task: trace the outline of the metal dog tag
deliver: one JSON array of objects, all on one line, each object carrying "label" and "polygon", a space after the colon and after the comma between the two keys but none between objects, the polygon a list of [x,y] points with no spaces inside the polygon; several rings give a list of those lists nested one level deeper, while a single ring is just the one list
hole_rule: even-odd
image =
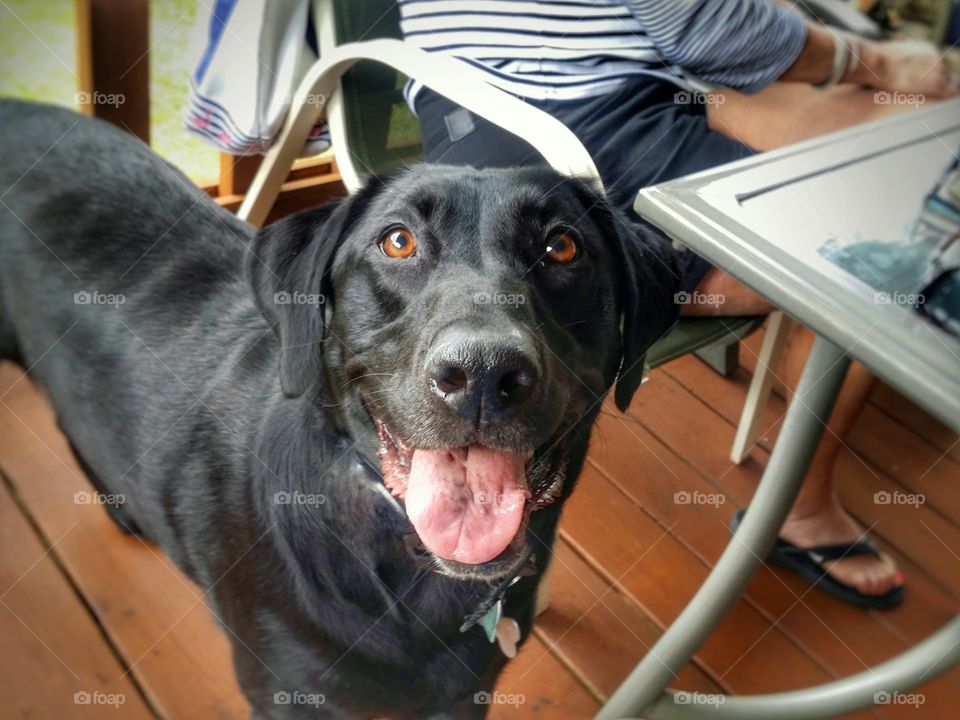
[{"label": "metal dog tag", "polygon": [[517,647],[521,636],[521,632],[518,624],[515,619],[507,617],[502,617],[498,623],[496,629],[496,638],[500,648],[504,655],[508,658],[514,658],[517,653]]},{"label": "metal dog tag", "polygon": [[501,618],[503,602],[499,600],[493,604],[480,620],[480,623],[490,643],[494,642],[496,635],[496,631]]}]

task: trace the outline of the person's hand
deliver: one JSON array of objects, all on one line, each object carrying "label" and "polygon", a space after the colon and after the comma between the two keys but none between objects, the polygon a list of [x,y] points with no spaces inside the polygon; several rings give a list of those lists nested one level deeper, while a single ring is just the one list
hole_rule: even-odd
[{"label": "person's hand", "polygon": [[941,53],[931,44],[918,41],[889,41],[889,42],[862,44],[860,66],[854,80],[879,90],[923,95],[932,98],[942,98],[960,94],[960,83]]}]

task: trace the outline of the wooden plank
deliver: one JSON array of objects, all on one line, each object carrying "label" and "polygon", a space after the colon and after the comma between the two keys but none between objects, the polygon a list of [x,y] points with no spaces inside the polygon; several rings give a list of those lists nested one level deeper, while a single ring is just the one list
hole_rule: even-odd
[{"label": "wooden plank", "polygon": [[[685,547],[665,528],[659,525],[592,466],[587,466],[582,474],[578,491],[574,493],[565,509],[562,525],[563,537],[609,582],[631,597],[662,629],[673,621],[706,577],[708,567]],[[697,655],[713,679],[721,679],[735,691],[768,692],[827,681],[832,678],[826,669],[788,638],[764,616],[744,601],[739,601]],[[791,686],[784,677],[767,672],[770,657],[792,670]]]},{"label": "wooden plank", "polygon": [[[689,376],[682,385],[670,375],[681,373],[679,361],[663,371],[662,383],[651,384],[647,393],[639,393],[631,412],[643,417],[645,426],[659,437],[696,437],[699,441],[686,447],[686,460],[706,478],[715,478],[718,483],[722,480],[729,494],[749,497],[758,477],[751,461],[764,468],[769,454],[765,444],[775,441],[775,431],[766,434],[767,439],[754,449],[751,460],[741,466],[735,466],[723,454],[709,449],[727,446],[734,434],[733,419],[728,413],[738,402],[732,397],[726,397],[721,407],[714,405],[722,394],[736,391],[737,384],[712,383],[709,392]],[[889,496],[906,491],[882,470],[866,463],[850,451],[842,450],[834,473],[844,480],[836,485],[845,507],[867,527],[873,526],[872,534],[899,549],[953,596],[960,599],[960,530],[936,510],[926,505],[918,506],[887,504],[877,500],[877,493],[885,493]],[[705,399],[686,412],[679,414],[673,408],[691,398],[690,387],[705,395]],[[783,400],[773,397],[767,411],[773,419],[786,411]],[[726,423],[706,412],[708,405],[717,408]],[[907,524],[914,528],[914,532],[902,531]],[[684,364],[684,372],[695,366]]]},{"label": "wooden plank", "polygon": [[[729,523],[733,512],[740,504],[706,481],[677,459],[633,418],[616,418],[611,412],[601,419],[599,427],[611,449],[593,461],[629,496],[664,526],[674,526],[673,532],[712,567],[730,541]],[[809,585],[792,575],[763,567],[747,589],[746,598],[773,618],[823,664],[839,675],[863,670],[865,657],[873,653],[875,662],[902,650],[905,644],[875,621],[873,616],[819,594],[808,593]],[[634,467],[650,468],[654,463],[664,464],[669,471],[652,479],[623,470]],[[678,443],[677,452],[682,452],[682,444]],[[682,413],[685,409],[680,405],[676,410]]]},{"label": "wooden plank", "polygon": [[[844,441],[853,450],[911,492],[923,494],[935,507],[955,524],[960,524],[960,494],[954,491],[960,482],[960,437],[884,383],[879,381],[852,432]],[[667,373],[674,375],[689,389],[700,388],[705,375],[688,361],[665,369]],[[779,397],[771,398],[765,418],[779,418],[786,410],[782,392]],[[769,451],[779,428],[779,422],[771,428],[761,444]],[[745,366],[752,369],[755,365],[756,357],[749,346],[743,353]],[[682,375],[697,375],[697,386],[688,384],[692,379],[683,380]],[[718,383],[711,383],[710,392],[723,392]],[[901,420],[893,413],[905,413],[909,420]],[[769,423],[760,425],[769,428]],[[880,404],[885,402],[886,410]]]},{"label": "wooden plank", "polygon": [[124,129],[149,144],[150,140],[149,104],[149,0],[88,0],[90,8],[90,45],[94,95],[93,114]]},{"label": "wooden plank", "polygon": [[[327,176],[336,176],[336,180],[341,178],[333,154],[328,151],[318,156],[307,158],[298,159],[295,163],[288,176],[287,181],[311,178],[321,179]],[[201,184],[199,188],[213,198],[234,194],[242,196],[249,187],[249,182],[242,192],[230,193],[222,192],[221,183],[212,184]],[[234,157],[227,154],[221,153],[221,169],[224,157]]]},{"label": "wooden plank", "polygon": [[[877,615],[894,631],[913,643],[939,627],[947,616],[958,611],[956,598],[944,586],[940,577],[932,576],[916,564],[913,558],[894,547],[883,542],[881,537],[880,544],[884,551],[890,553],[907,575],[910,602],[893,611]],[[722,382],[712,382],[714,377],[711,371],[691,357],[670,364],[664,371],[689,390],[695,389],[699,399],[718,412],[727,424],[731,426],[738,413],[737,407],[742,398],[749,380],[748,376],[737,375]],[[748,503],[767,458],[766,450],[761,447],[745,465],[729,471],[720,480],[721,489],[741,505]],[[837,468],[840,477],[847,477],[848,473],[856,473],[860,461],[845,453]],[[768,411],[768,424],[784,411],[783,399],[774,398]],[[930,534],[922,525],[901,523],[899,535],[908,535],[919,531]],[[858,519],[869,524],[875,520],[872,512]],[[687,415],[694,416],[702,411],[688,408]],[[941,547],[938,554],[949,553],[947,549]],[[694,432],[701,432],[701,427],[690,428]],[[896,518],[901,521],[911,516]]]},{"label": "wooden plank", "polygon": [[[729,521],[736,504],[694,472],[632,418],[621,419],[611,406],[598,423],[597,431],[603,439],[603,452],[593,452],[592,462],[613,480],[632,500],[640,505],[708,563],[713,566],[730,540]],[[893,613],[921,615],[931,623],[911,640],[894,630],[876,613],[868,613],[811,590],[809,584],[792,574],[764,566],[757,574],[747,589],[745,597],[787,632],[791,638],[837,676],[855,673],[891,657],[950,618],[957,609],[940,591],[929,604],[918,605],[918,597],[911,597],[911,604],[897,609]],[[939,707],[952,707],[960,702],[960,687],[947,683],[933,695]],[[680,415],[704,410],[675,402],[670,407]],[[630,469],[641,467],[649,469],[658,466],[667,471],[638,474]],[[693,498],[705,499],[713,495],[715,502],[683,502]],[[683,439],[678,439],[675,448],[678,453],[683,451]],[[649,390],[657,380],[655,376],[643,389]],[[926,584],[922,589],[928,593],[933,588]],[[681,493],[681,501],[677,503],[675,493]]]},{"label": "wooden plank", "polygon": [[892,419],[908,428],[942,452],[948,453],[954,461],[960,463],[960,436],[920,408],[886,383],[880,382],[871,395],[871,402],[878,408],[889,415]]},{"label": "wooden plank", "polygon": [[[80,93],[92,93],[94,89],[91,14],[90,0],[74,0],[74,9],[77,55],[77,86],[76,90]],[[77,110],[88,117],[93,115],[93,105],[81,103],[77,105]]]},{"label": "wooden plank", "polygon": [[218,193],[220,196],[233,195],[242,195],[246,193],[262,161],[262,156],[258,155],[250,156],[238,156],[223,152],[219,152],[220,175],[219,173]]},{"label": "wooden plank", "polygon": [[[660,629],[636,604],[601,577],[561,537],[554,548],[552,589],[549,608],[537,619],[536,631],[546,645],[572,669],[596,697],[607,698],[661,635]],[[695,664],[691,664],[682,670],[673,686],[679,689],[713,694],[725,691]]]},{"label": "wooden plank", "polygon": [[[338,173],[323,176],[302,178],[285,182],[276,201],[267,218],[267,224],[288,215],[305,209],[312,208],[332,200],[345,197],[347,192]],[[234,213],[238,210],[243,200],[242,195],[231,195],[215,198],[215,202]]]},{"label": "wooden plank", "polygon": [[513,660],[508,664],[498,680],[489,716],[489,720],[517,720],[523,718],[539,718],[563,720],[579,720],[592,717],[600,706],[591,695],[546,647],[536,635],[530,637]]},{"label": "wooden plank", "polygon": [[[889,415],[892,419],[911,431],[921,440],[928,443],[942,453],[948,453],[955,462],[960,462],[960,436],[886,383],[879,381],[870,398],[871,404]],[[749,375],[754,371],[766,328],[762,328],[742,341],[741,366]],[[775,383],[776,391],[780,398],[784,397],[783,383]]]},{"label": "wooden plank", "polygon": [[153,715],[91,617],[48,551],[24,517],[4,483],[0,481],[0,635],[3,651],[0,655],[0,703],[5,717],[62,719],[102,717],[118,710],[117,715],[126,718],[149,718]]},{"label": "wooden plank", "polygon": [[[634,419],[604,415],[599,427],[608,440],[609,451],[596,458],[595,463],[626,494],[665,527],[673,526],[673,533],[712,568],[731,539],[729,522],[738,505],[678,460]],[[748,588],[746,597],[756,608],[761,608],[822,664],[838,675],[863,670],[862,655],[879,648],[880,658],[902,650],[903,645],[876,623],[870,615],[816,594],[807,593],[810,585],[779,577],[771,568],[763,567]],[[651,467],[654,463],[665,464],[668,471],[652,478],[625,471],[632,467]]]},{"label": "wooden plank", "polygon": [[[845,441],[849,447],[905,487],[929,494],[928,500],[941,512],[955,521],[960,510],[957,494],[949,491],[960,481],[960,466],[953,454],[958,444],[958,437],[919,408],[881,382],[872,396],[881,398],[880,402],[869,402],[850,435]],[[734,420],[750,378],[742,369],[723,382],[713,382],[711,371],[694,358],[688,356],[665,367],[663,371],[730,422]],[[763,433],[760,446],[769,451],[775,442],[786,407],[784,397],[774,395],[764,410]],[[910,423],[901,422],[880,408],[906,411],[912,419]],[[914,430],[917,424],[930,430],[930,434]]]},{"label": "wooden plank", "polygon": [[848,446],[874,466],[880,468],[912,494],[924,495],[924,501],[935,508],[955,525],[960,523],[960,465],[948,453],[938,449],[902,424],[897,422],[869,402],[845,442]]},{"label": "wooden plank", "polygon": [[318,177],[330,175],[340,175],[332,150],[328,150],[317,156],[299,159],[294,162],[293,167],[288,175],[287,180],[293,180],[314,177]]},{"label": "wooden plank", "polygon": [[43,395],[28,377],[20,380],[21,369],[5,362],[0,369],[0,470],[9,478],[46,538],[61,538],[52,551],[80,591],[154,707],[169,718],[247,718],[250,711],[235,682],[227,639],[215,623],[197,590],[157,548],[121,533],[99,505],[75,503],[75,492],[93,492],[56,425],[53,413]]}]

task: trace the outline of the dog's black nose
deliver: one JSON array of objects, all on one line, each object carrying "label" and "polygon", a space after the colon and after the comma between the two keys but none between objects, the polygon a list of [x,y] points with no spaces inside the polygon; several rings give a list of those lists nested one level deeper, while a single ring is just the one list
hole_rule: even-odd
[{"label": "dog's black nose", "polygon": [[539,377],[539,371],[535,357],[513,338],[473,336],[457,333],[439,339],[428,362],[427,374],[431,389],[458,416],[481,424],[503,420],[527,402],[532,396]]}]

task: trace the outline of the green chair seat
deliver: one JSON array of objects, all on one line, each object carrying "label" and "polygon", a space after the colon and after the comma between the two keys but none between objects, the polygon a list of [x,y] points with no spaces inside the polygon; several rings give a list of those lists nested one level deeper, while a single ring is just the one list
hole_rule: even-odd
[{"label": "green chair seat", "polygon": [[717,342],[727,343],[745,337],[761,326],[767,316],[752,316],[750,317],[724,317],[682,318],[670,333],[651,347],[646,356],[646,363],[649,368],[655,368],[690,353]]}]

